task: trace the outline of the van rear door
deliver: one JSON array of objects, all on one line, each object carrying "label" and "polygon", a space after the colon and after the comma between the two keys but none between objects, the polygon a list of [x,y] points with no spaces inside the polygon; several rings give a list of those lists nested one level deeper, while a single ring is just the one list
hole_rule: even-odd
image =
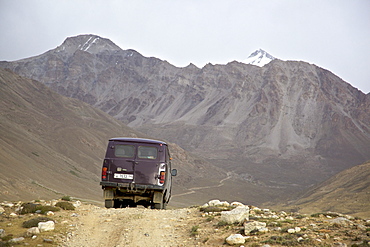
[{"label": "van rear door", "polygon": [[111,141],[108,148],[105,163],[110,164],[108,169],[110,172],[108,180],[111,182],[117,182],[121,183],[124,182],[129,183],[134,181],[135,158],[136,152],[135,150],[136,148],[134,144],[114,141]]},{"label": "van rear door", "polygon": [[148,185],[155,185],[157,182],[160,161],[158,145],[155,144],[145,143],[123,142],[119,141],[111,141],[109,145],[106,157],[105,164],[109,163],[108,168],[110,172],[108,180],[111,182],[124,183],[132,183]]}]

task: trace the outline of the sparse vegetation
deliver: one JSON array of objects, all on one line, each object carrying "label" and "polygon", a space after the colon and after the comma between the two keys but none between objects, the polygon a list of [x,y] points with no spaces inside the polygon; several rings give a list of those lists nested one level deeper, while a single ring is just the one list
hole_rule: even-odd
[{"label": "sparse vegetation", "polygon": [[60,210],[60,208],[47,205],[36,204],[32,203],[26,203],[22,204],[22,209],[20,212],[20,214],[37,213],[44,214],[49,211],[56,212]]},{"label": "sparse vegetation", "polygon": [[199,234],[198,232],[199,226],[197,225],[193,226],[191,229],[191,233],[190,234],[191,236],[195,236]]},{"label": "sparse vegetation", "polygon": [[57,203],[56,204],[55,206],[59,207],[65,210],[75,210],[75,208],[72,203],[66,201],[62,201]]},{"label": "sparse vegetation", "polygon": [[39,222],[45,222],[53,220],[47,217],[36,217],[38,218],[34,218],[27,221],[23,222],[22,227],[26,228],[37,227]]},{"label": "sparse vegetation", "polygon": [[61,199],[61,200],[66,201],[71,201],[72,200],[70,196],[63,196]]}]

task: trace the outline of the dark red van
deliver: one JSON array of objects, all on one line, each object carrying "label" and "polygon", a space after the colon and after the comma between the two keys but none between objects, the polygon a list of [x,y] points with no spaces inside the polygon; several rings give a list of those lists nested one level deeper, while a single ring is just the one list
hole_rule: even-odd
[{"label": "dark red van", "polygon": [[168,145],[164,142],[156,140],[136,138],[112,138],[109,141],[102,169],[102,176],[100,184],[104,192],[105,207],[110,208],[129,207],[136,207],[137,205],[150,206],[157,209],[164,209],[169,201],[171,196],[172,176],[176,176],[177,170],[171,168],[171,160]]}]

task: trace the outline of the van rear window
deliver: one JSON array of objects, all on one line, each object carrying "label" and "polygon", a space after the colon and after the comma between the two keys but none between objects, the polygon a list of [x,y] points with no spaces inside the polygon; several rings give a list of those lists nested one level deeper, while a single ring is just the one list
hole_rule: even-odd
[{"label": "van rear window", "polygon": [[156,159],[157,157],[157,148],[152,146],[139,146],[138,149],[138,158],[145,159]]},{"label": "van rear window", "polygon": [[133,145],[115,145],[115,156],[118,157],[122,157],[133,158],[135,153],[134,151],[135,149]]}]

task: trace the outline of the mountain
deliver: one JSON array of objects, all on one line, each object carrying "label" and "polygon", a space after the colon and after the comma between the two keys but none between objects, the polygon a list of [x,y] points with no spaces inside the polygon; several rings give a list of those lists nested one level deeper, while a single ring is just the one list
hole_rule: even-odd
[{"label": "mountain", "polygon": [[249,56],[243,63],[255,65],[261,67],[262,67],[267,64],[273,60],[277,59],[265,51],[261,49],[258,49]]},{"label": "mountain", "polygon": [[[99,185],[102,163],[109,138],[118,136],[141,137],[149,137],[130,128],[107,114],[80,101],[62,96],[52,91],[40,82],[20,76],[9,70],[0,68],[0,105],[1,109],[0,126],[0,200],[10,200],[52,199],[66,195],[102,202],[102,190]],[[174,180],[176,191],[182,192],[191,186],[212,185],[214,180],[221,180],[224,176],[221,170],[216,168],[199,158],[195,158],[175,144],[170,143],[174,166],[179,170],[179,176]],[[201,170],[213,170],[202,182],[198,183]],[[184,203],[184,199],[180,198],[174,203]]]},{"label": "mountain", "polygon": [[370,159],[370,95],[364,94],[329,71],[305,62],[273,60],[262,67],[236,62],[232,62],[226,65],[207,65],[200,69],[191,65],[180,69],[157,58],[148,58],[133,50],[122,50],[108,40],[94,35],[81,35],[76,37],[67,38],[62,45],[41,55],[12,62],[0,62],[0,67],[8,68],[21,75],[40,81],[55,91],[65,96],[76,98],[100,109],[131,127],[153,137],[170,141],[227,171],[231,178],[223,183],[224,191],[231,188],[233,193],[226,193],[245,202],[258,195],[259,199],[255,203],[285,198],[293,193],[300,193],[307,188],[326,179],[339,172]]},{"label": "mountain", "polygon": [[369,205],[370,199],[370,160],[360,165],[355,166],[339,173],[327,180],[311,189],[296,200],[291,201],[283,206],[284,208],[291,207],[304,213],[321,212],[325,212],[329,211],[334,212],[338,212],[346,214],[356,215],[362,217],[370,217],[370,209]]}]

